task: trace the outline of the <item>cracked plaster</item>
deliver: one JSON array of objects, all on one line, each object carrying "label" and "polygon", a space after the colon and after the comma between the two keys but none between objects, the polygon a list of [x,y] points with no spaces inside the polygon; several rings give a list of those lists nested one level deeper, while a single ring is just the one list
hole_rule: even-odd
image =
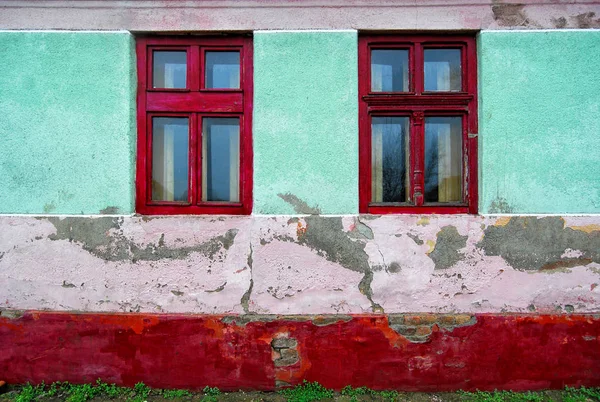
[{"label": "cracked plaster", "polygon": [[[135,217],[61,218],[0,217],[0,308],[93,311],[126,311],[231,314],[331,314],[429,312],[600,312],[600,265],[598,258],[600,223],[596,217],[492,217],[412,216],[330,217],[313,215],[302,217],[177,217],[150,219]],[[435,269],[435,250],[451,255],[444,269]],[[519,257],[528,243],[537,259],[530,260]],[[448,232],[461,242],[439,246]]]}]

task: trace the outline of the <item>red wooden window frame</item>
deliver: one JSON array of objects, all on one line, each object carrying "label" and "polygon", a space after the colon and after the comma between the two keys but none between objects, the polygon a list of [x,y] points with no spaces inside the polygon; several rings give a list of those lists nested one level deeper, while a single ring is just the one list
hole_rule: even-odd
[{"label": "red wooden window frame", "polygon": [[[139,37],[136,44],[138,80],[137,103],[137,115],[138,131],[136,177],[136,212],[147,215],[168,214],[217,214],[246,215],[252,212],[252,102],[253,85],[252,38],[239,36],[221,36],[217,37],[200,36],[196,37]],[[202,119],[206,117],[235,117],[240,119],[240,148],[239,203],[202,201],[201,193],[202,165]],[[173,201],[155,201],[151,200],[152,166],[152,117],[187,117],[189,126],[189,156],[188,181],[189,185],[187,202]],[[240,52],[240,89],[203,89],[205,72],[204,59],[205,52],[214,51],[230,51],[235,50]],[[154,50],[185,50],[187,54],[187,81],[186,88],[153,88],[152,74],[153,62],[153,54]]]},{"label": "red wooden window frame", "polygon": [[[442,36],[428,35],[366,35],[359,37],[358,57],[359,61],[359,211],[363,213],[380,214],[397,213],[418,214],[424,213],[449,214],[464,213],[477,214],[477,186],[477,72],[475,39],[470,36],[446,35]],[[408,116],[410,120],[410,203],[373,203],[371,183],[371,120],[373,116]],[[425,118],[430,116],[451,116],[462,117],[463,203],[424,203],[424,130]],[[371,92],[371,49],[396,49],[409,51],[409,92]],[[444,49],[461,49],[461,90],[454,92],[424,92],[424,50],[429,48]]]}]

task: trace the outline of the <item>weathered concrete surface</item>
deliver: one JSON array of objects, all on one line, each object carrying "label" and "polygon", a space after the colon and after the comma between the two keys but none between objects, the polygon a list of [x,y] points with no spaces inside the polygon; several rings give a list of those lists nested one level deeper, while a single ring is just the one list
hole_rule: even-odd
[{"label": "weathered concrete surface", "polygon": [[600,75],[596,72],[600,61],[600,29],[575,31],[495,32],[489,30],[478,35],[479,80],[479,179],[479,213],[552,214],[600,214],[600,152],[594,151],[600,148]]},{"label": "weathered concrete surface", "polygon": [[[77,33],[76,32],[0,32],[0,142],[0,213],[49,214],[126,214],[133,213],[135,173],[135,94],[136,82],[134,44],[133,36],[127,32],[95,32]],[[0,4],[0,18],[4,17],[4,4]]]},{"label": "weathered concrete surface", "polygon": [[238,313],[283,314],[324,314],[430,312],[600,312],[600,216],[563,217],[391,216],[359,216],[329,217],[310,215],[297,217],[95,217],[0,217],[0,308],[124,312],[174,312],[223,314]]},{"label": "weathered concrete surface", "polygon": [[157,388],[186,388],[201,389],[208,385],[228,391],[243,389],[273,390],[279,386],[300,384],[303,380],[314,381],[338,390],[347,385],[412,391],[481,390],[505,389],[526,390],[600,385],[600,319],[593,315],[442,315],[422,314],[418,315],[296,316],[244,316],[144,314],[83,314],[27,311],[19,313],[0,312],[0,369],[3,379],[12,383],[66,381],[77,383],[94,382],[99,378],[107,382],[131,386],[140,381]]},{"label": "weathered concrete surface", "polygon": [[544,0],[440,0],[417,2],[413,0],[282,0],[278,1],[252,0],[216,0],[178,1],[174,4],[168,0],[148,1],[129,1],[71,0],[49,1],[4,0],[0,6],[0,27],[6,29],[125,29],[135,31],[214,31],[272,29],[378,29],[439,30],[529,28],[600,28],[600,2],[593,0],[572,0],[568,1]]}]

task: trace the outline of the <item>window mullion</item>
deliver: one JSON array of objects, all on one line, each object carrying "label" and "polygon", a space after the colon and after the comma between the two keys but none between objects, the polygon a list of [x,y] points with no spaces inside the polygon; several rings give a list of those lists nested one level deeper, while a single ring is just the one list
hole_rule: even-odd
[{"label": "window mullion", "polygon": [[412,125],[413,139],[411,147],[412,149],[412,161],[411,165],[413,170],[411,185],[412,197],[412,201],[415,206],[422,206],[424,198],[424,114],[421,110],[413,113],[412,118]]},{"label": "window mullion", "polygon": [[424,88],[424,64],[423,47],[421,43],[417,42],[414,46],[414,51],[415,55],[413,59],[413,63],[414,63],[412,67],[414,83],[414,90],[417,95],[423,94]]},{"label": "window mullion", "polygon": [[190,47],[189,67],[188,74],[190,82],[190,91],[198,91],[200,88],[200,79],[202,72],[199,46],[195,45]]},{"label": "window mullion", "polygon": [[197,114],[193,112],[190,116],[190,129],[189,170],[188,174],[189,178],[189,188],[188,190],[189,194],[188,199],[192,206],[197,203],[197,194],[198,182],[196,172],[198,168],[198,162],[197,164],[198,156],[197,150],[198,136],[198,131]]}]

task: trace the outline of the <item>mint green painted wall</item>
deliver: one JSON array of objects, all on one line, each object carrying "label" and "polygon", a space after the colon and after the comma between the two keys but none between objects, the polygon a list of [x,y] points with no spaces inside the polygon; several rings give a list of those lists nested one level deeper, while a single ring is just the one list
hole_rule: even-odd
[{"label": "mint green painted wall", "polygon": [[600,30],[579,30],[578,31],[482,32],[478,37],[479,77],[480,213],[600,213],[600,68]]},{"label": "mint green painted wall", "polygon": [[135,66],[134,41],[130,33],[20,32],[5,32],[0,32],[0,180],[0,213],[56,213],[66,214],[129,213],[133,212],[134,197],[135,125]]},{"label": "mint green painted wall", "polygon": [[358,126],[357,33],[353,31],[323,31],[319,32],[300,31],[296,32],[256,32],[254,36],[254,109],[253,133],[254,149],[254,214],[271,214],[309,213],[319,211],[325,214],[349,214],[358,212]]}]

